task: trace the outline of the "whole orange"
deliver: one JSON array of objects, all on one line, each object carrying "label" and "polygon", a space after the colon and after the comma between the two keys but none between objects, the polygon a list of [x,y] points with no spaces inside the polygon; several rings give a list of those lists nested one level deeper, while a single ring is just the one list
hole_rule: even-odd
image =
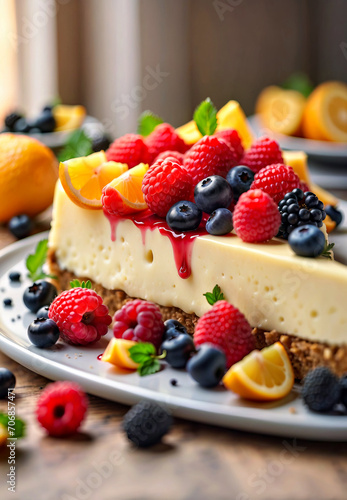
[{"label": "whole orange", "polygon": [[55,184],[58,177],[58,163],[52,151],[37,140],[24,135],[5,133],[0,135],[0,222],[6,222],[15,215],[24,214],[34,216],[44,210],[52,203]]}]

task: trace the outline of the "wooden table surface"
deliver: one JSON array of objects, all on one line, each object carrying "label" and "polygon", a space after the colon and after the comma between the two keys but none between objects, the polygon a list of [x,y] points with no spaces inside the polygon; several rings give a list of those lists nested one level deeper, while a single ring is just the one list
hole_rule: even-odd
[{"label": "wooden table surface", "polygon": [[[24,368],[0,352],[0,365],[9,368],[17,376],[16,397],[16,413],[27,421],[27,436],[17,444],[16,468],[16,493],[7,492],[8,449],[0,450],[0,499],[43,500],[179,500],[255,500],[347,500],[347,444],[287,439],[230,430],[177,419],[171,432],[164,438],[163,443],[147,450],[136,449],[127,440],[122,431],[121,422],[128,407],[91,396],[88,416],[81,433],[71,439],[56,439],[47,437],[35,420],[35,404],[40,393],[49,381]],[[0,228],[0,249],[14,240],[5,228]],[[0,411],[7,412],[7,402],[1,400]]]}]

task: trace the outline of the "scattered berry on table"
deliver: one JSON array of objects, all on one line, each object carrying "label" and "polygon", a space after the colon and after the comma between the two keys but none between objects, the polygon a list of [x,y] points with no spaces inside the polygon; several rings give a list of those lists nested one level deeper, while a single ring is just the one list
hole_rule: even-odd
[{"label": "scattered berry on table", "polygon": [[274,164],[283,163],[283,159],[281,150],[277,142],[268,137],[262,137],[255,141],[244,155],[242,159],[242,164],[248,166],[253,172],[257,173],[262,169],[270,165]]},{"label": "scattered berry on table", "polygon": [[150,156],[146,145],[141,135],[133,134],[127,134],[114,141],[106,152],[107,161],[113,161],[127,164],[129,168],[136,166],[141,163],[150,163]]},{"label": "scattered berry on table", "polygon": [[238,309],[224,300],[220,300],[214,304],[212,308],[199,318],[194,334],[194,341],[196,346],[206,343],[210,343],[217,347],[221,348],[225,352],[227,363],[227,368],[239,361],[248,354],[255,348],[255,341],[252,333],[252,329],[245,317]]},{"label": "scattered berry on table", "polygon": [[178,321],[174,319],[169,319],[164,322],[165,328],[165,330],[163,336],[163,341],[173,337],[175,337],[182,333],[183,333],[187,334],[187,331],[184,325]]},{"label": "scattered berry on table", "polygon": [[115,313],[113,331],[115,337],[140,342],[151,342],[156,348],[160,347],[165,329],[160,310],[158,306],[152,302],[139,299],[135,299],[126,303],[122,308]]},{"label": "scattered berry on table", "polygon": [[40,317],[34,320],[29,326],[27,331],[28,337],[31,343],[36,346],[42,348],[47,348],[51,347],[56,344],[59,338],[60,333],[57,325],[53,320]]},{"label": "scattered berry on table", "polygon": [[218,208],[228,208],[233,200],[233,196],[231,187],[227,181],[222,176],[214,175],[201,180],[195,187],[194,192],[194,197],[196,205],[204,212],[210,214]]},{"label": "scattered berry on table", "polygon": [[340,397],[341,402],[345,407],[347,410],[347,374],[344,374],[340,379],[341,396]]},{"label": "scattered berry on table", "polygon": [[87,397],[78,384],[66,381],[60,381],[49,384],[42,392],[38,400],[36,410],[36,415],[38,420],[41,425],[50,435],[58,437],[72,434],[76,432],[85,418],[88,406],[88,401]]},{"label": "scattered berry on table", "polygon": [[16,380],[15,376],[11,371],[4,367],[0,367],[0,399],[7,399],[8,395],[8,389],[12,389],[14,388],[16,384]]},{"label": "scattered berry on table", "polygon": [[305,225],[313,225],[319,227],[323,227],[323,221],[326,217],[326,213],[323,204],[316,195],[310,192],[305,193],[300,189],[294,189],[294,190],[286,194],[283,199],[279,202],[279,209],[281,216],[281,224],[279,232],[279,236],[287,240],[289,235],[296,227],[298,227]]},{"label": "scattered berry on table", "polygon": [[36,313],[36,317],[39,318],[44,318],[48,319],[49,305],[48,305],[40,308]]},{"label": "scattered berry on table", "polygon": [[233,220],[234,228],[237,234],[243,241],[251,243],[264,242],[269,240],[277,235],[281,222],[281,217],[277,205],[271,197],[266,193],[258,189],[251,189],[241,195],[233,213]]},{"label": "scattered berry on table", "polygon": [[178,381],[175,379],[171,379],[170,382],[171,385],[175,387],[176,386],[178,386]]},{"label": "scattered berry on table", "polygon": [[343,219],[343,215],[341,211],[337,209],[337,208],[330,205],[328,205],[325,207],[325,211],[328,216],[336,223],[336,227],[340,225]]},{"label": "scattered berry on table", "polygon": [[11,131],[13,131],[13,128],[16,122],[23,117],[22,115],[16,112],[12,112],[5,117],[5,126]]},{"label": "scattered berry on table", "polygon": [[270,195],[277,204],[284,198],[284,196],[288,193],[296,188],[301,188],[302,184],[299,178],[292,168],[283,164],[274,164],[266,167],[256,174],[250,189],[260,189]]},{"label": "scattered berry on table", "polygon": [[173,421],[171,414],[161,406],[156,403],[142,400],[128,411],[124,417],[123,422],[123,427],[129,440],[139,447],[148,447],[160,442],[162,438],[169,430],[172,425]]},{"label": "scattered berry on table", "polygon": [[308,373],[303,382],[302,395],[304,402],[310,410],[317,412],[330,412],[340,400],[341,388],[338,377],[332,373],[330,369],[322,366],[315,369]]},{"label": "scattered berry on table", "polygon": [[44,133],[49,133],[53,132],[56,126],[56,122],[52,112],[52,110],[45,109],[31,124],[31,127],[39,130],[39,132]]},{"label": "scattered berry on table", "polygon": [[53,320],[57,325],[60,331],[61,338],[66,341],[78,345],[87,345],[97,341],[108,332],[108,327],[112,321],[111,317],[108,313],[108,308],[104,305],[101,297],[93,290],[86,288],[75,287],[60,294],[51,304],[49,310],[49,318]]},{"label": "scattered berry on table", "polygon": [[209,234],[216,235],[224,235],[230,233],[233,229],[233,214],[226,208],[218,208],[212,213],[206,222],[206,229]]},{"label": "scattered berry on table", "polygon": [[20,282],[21,278],[21,273],[17,271],[14,271],[10,272],[8,277],[11,282]]},{"label": "scattered berry on table", "polygon": [[109,147],[111,143],[111,139],[108,135],[104,134],[105,135],[97,135],[99,136],[93,138],[92,141],[92,148],[93,152],[106,151]]},{"label": "scattered berry on table", "polygon": [[12,307],[13,303],[11,298],[4,298],[3,301],[4,306],[7,307]]},{"label": "scattered berry on table", "polygon": [[244,149],[242,145],[241,139],[236,129],[224,129],[223,130],[217,131],[214,135],[220,139],[225,141],[231,149],[233,149],[235,153],[235,158],[239,161],[240,161],[244,153]]},{"label": "scattered berry on table", "polygon": [[155,158],[154,162],[156,162],[158,160],[164,160],[170,157],[170,158],[174,158],[177,162],[178,161],[182,166],[184,162],[184,154],[177,151],[173,151],[169,150],[161,153]]},{"label": "scattered berry on table", "polygon": [[317,257],[323,253],[325,248],[326,242],[325,237],[323,233],[320,229],[315,226],[309,225],[305,225],[300,227],[295,228],[290,234],[288,238],[288,242],[291,248],[297,255],[305,257]]},{"label": "scattered berry on table", "polygon": [[194,186],[200,181],[212,175],[218,175],[225,178],[229,170],[237,164],[238,160],[233,150],[223,141],[214,136],[205,136],[192,146],[192,148],[185,154],[184,166],[189,173],[193,181]]},{"label": "scattered berry on table", "polygon": [[166,352],[165,360],[168,364],[174,368],[184,368],[192,354],[195,352],[195,347],[194,342],[192,338],[189,334],[182,333],[177,336],[166,339],[162,344],[160,348],[160,353]]},{"label": "scattered berry on table", "polygon": [[47,281],[43,280],[32,283],[32,285],[25,289],[23,296],[23,301],[27,308],[32,312],[36,313],[42,306],[50,305],[57,295],[57,290],[55,286],[51,283]]},{"label": "scattered berry on table", "polygon": [[197,352],[187,363],[187,371],[198,384],[204,387],[213,387],[218,385],[226,371],[226,355],[222,349],[211,344],[207,343],[201,345]]},{"label": "scattered berry on table", "polygon": [[167,223],[172,230],[182,232],[187,231],[191,231],[196,230],[199,226],[201,222],[203,213],[197,206],[195,203],[188,201],[179,201],[172,206],[168,211],[166,217]]},{"label": "scattered berry on table", "polygon": [[176,160],[170,157],[164,160],[158,160],[150,167],[143,178],[142,187],[144,198],[150,210],[161,217],[165,217],[172,205],[181,200],[190,199],[192,195],[192,180],[184,167]]},{"label": "scattered berry on table", "polygon": [[8,226],[8,228],[13,235],[18,239],[21,239],[26,237],[29,236],[32,229],[32,221],[27,215],[23,214],[21,215],[15,216],[10,219]]},{"label": "scattered berry on table", "polygon": [[156,126],[154,130],[145,140],[146,145],[147,145],[151,161],[152,161],[161,153],[169,150],[172,151],[177,151],[183,154],[190,148],[184,141],[177,133],[173,127],[167,123],[163,123]]},{"label": "scattered berry on table", "polygon": [[237,202],[241,194],[249,190],[254,179],[255,174],[252,170],[245,166],[240,165],[231,169],[228,173],[226,179],[230,185],[232,189],[234,201]]}]

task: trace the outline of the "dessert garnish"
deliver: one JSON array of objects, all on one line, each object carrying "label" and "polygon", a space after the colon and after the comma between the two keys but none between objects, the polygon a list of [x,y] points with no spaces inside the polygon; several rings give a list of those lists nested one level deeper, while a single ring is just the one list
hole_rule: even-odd
[{"label": "dessert garnish", "polygon": [[176,336],[172,336],[164,340],[160,348],[160,351],[165,358],[165,361],[172,367],[178,369],[185,368],[187,363],[190,358],[196,351],[193,339],[189,334],[185,333],[180,333]]},{"label": "dessert garnish", "polygon": [[39,241],[35,249],[34,253],[29,255],[26,260],[26,267],[28,271],[28,276],[33,282],[37,280],[48,278],[56,279],[56,277],[52,275],[45,272],[43,268],[46,262],[48,249],[48,239],[43,240]]},{"label": "dessert garnish", "polygon": [[152,343],[148,342],[139,342],[129,348],[129,353],[130,357],[134,362],[138,364],[137,369],[141,377],[142,376],[153,374],[160,370],[160,360],[166,358],[166,351],[164,351],[159,355],[156,354],[156,348]]},{"label": "dessert garnish", "polygon": [[59,338],[60,334],[59,329],[57,325],[53,320],[48,318],[38,317],[29,326],[27,331],[28,337],[31,343],[36,346],[42,348],[49,348],[56,344]]},{"label": "dessert garnish", "polygon": [[216,346],[208,343],[204,343],[199,348],[194,356],[188,360],[187,366],[187,370],[190,376],[200,385],[207,388],[217,386],[223,377],[226,371],[226,357],[223,350]]},{"label": "dessert garnish", "polygon": [[163,123],[163,120],[158,116],[148,110],[145,110],[140,116],[138,122],[138,126],[137,133],[141,135],[142,137],[146,137],[151,134],[154,130],[159,124]]}]

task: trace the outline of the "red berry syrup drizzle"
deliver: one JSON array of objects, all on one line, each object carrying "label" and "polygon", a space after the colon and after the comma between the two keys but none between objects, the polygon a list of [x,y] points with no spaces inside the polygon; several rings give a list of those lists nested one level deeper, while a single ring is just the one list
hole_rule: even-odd
[{"label": "red berry syrup drizzle", "polygon": [[114,216],[104,213],[110,223],[111,229],[111,240],[116,241],[116,231],[118,223],[122,220],[131,220],[141,231],[143,244],[145,244],[146,232],[150,230],[158,229],[161,234],[169,238],[172,245],[176,266],[179,276],[183,279],[187,279],[191,274],[191,258],[194,240],[197,236],[209,235],[205,228],[205,219],[196,231],[182,232],[176,232],[171,229],[165,220],[153,214],[149,209],[139,213],[120,217]]}]

